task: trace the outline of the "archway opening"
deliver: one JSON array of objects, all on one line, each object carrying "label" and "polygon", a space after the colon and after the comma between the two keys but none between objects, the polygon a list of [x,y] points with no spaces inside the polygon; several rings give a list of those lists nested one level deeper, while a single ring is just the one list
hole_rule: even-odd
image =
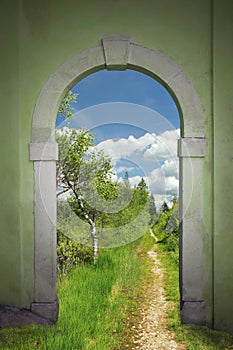
[{"label": "archway opening", "polygon": [[[66,108],[67,104],[65,99],[62,111],[58,115],[56,123],[57,127],[57,142],[69,131],[82,128],[89,130],[93,137],[91,150],[97,152],[102,151],[106,157],[109,157],[112,168],[112,176],[119,185],[125,182],[126,176],[129,187],[137,187],[141,179],[145,181],[150,198],[150,204],[154,217],[150,217],[150,226],[156,221],[163,207],[171,208],[177,200],[179,189],[179,178],[177,150],[177,141],[180,137],[179,118],[179,113],[173,98],[161,84],[145,74],[131,70],[120,71],[99,71],[88,76],[72,87],[72,92],[70,96],[78,96],[77,104],[73,104],[73,118],[67,118]],[[60,174],[60,190],[57,191],[58,205],[61,205],[61,199],[67,200],[67,195],[75,192],[71,190],[76,188],[76,197],[82,193],[80,182],[72,182],[72,189],[68,182],[64,181],[64,174]],[[96,206],[93,199],[88,199],[92,208],[89,212],[91,218],[98,213],[92,209]],[[127,240],[104,243],[109,245],[126,244]],[[107,215],[104,211],[109,212],[109,202],[106,208],[102,208],[105,216]],[[61,229],[60,218],[61,212],[59,209],[58,225]],[[176,210],[177,215],[175,222],[178,226],[178,210]],[[85,219],[81,209],[80,218]],[[64,140],[58,144],[63,148]],[[83,238],[81,234],[79,239],[80,243]],[[81,224],[80,231],[84,229]],[[103,219],[95,219],[103,222]],[[75,236],[70,232],[71,237]],[[67,231],[67,226],[63,230]],[[135,238],[140,236],[135,234]]]}]

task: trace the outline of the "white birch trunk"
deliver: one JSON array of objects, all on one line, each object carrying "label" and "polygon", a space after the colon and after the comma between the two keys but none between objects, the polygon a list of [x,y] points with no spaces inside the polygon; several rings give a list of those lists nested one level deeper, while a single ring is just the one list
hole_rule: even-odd
[{"label": "white birch trunk", "polygon": [[[90,225],[91,229],[91,233],[93,248],[93,254],[94,264],[96,263],[98,256],[98,238],[96,234],[96,227],[95,222],[91,219],[87,213],[84,213],[84,216],[87,220]],[[78,195],[78,199],[80,206],[84,212],[84,206],[81,198]]]}]

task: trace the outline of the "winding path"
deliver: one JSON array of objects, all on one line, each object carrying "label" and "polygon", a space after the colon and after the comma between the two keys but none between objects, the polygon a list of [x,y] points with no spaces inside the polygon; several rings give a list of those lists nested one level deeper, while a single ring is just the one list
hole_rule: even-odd
[{"label": "winding path", "polygon": [[[184,344],[176,343],[174,333],[168,329],[167,311],[169,302],[166,300],[164,288],[163,273],[162,267],[155,250],[151,250],[147,253],[154,263],[150,271],[154,276],[153,281],[146,293],[145,297],[146,303],[141,308],[141,320],[138,325],[136,325],[137,332],[135,332],[134,344],[131,348],[131,350],[137,349],[154,350],[185,350],[186,348]],[[157,242],[156,238],[151,229],[151,234]]]}]

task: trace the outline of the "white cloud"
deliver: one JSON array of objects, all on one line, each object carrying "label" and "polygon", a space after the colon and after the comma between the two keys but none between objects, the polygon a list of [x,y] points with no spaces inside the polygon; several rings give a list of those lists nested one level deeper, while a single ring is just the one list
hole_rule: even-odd
[{"label": "white cloud", "polygon": [[70,136],[72,132],[72,129],[71,129],[67,127],[62,127],[64,128],[56,128],[55,133],[59,135],[60,136],[65,135]]},{"label": "white cloud", "polygon": [[130,177],[129,180],[131,186],[133,187],[138,185],[141,179],[141,176],[133,176],[135,177]]},{"label": "white cloud", "polygon": [[117,173],[127,172],[125,171],[129,172],[134,170],[135,168],[134,167],[120,166],[114,169]]},{"label": "white cloud", "polygon": [[177,194],[179,184],[179,180],[173,176],[170,176],[165,178],[165,185],[166,193],[175,194]]},{"label": "white cloud", "polygon": [[111,180],[115,182],[116,181],[118,180],[117,174],[113,171],[113,174],[111,174]]},{"label": "white cloud", "polygon": [[145,151],[147,147],[149,147],[154,143],[156,139],[156,135],[154,134],[147,133],[141,137],[137,138],[136,138],[132,135],[130,135],[127,139],[123,138],[116,140],[109,139],[101,142],[95,147],[97,151],[103,150],[106,155],[108,155],[113,158],[130,158],[130,155],[131,157],[133,153],[139,153]]},{"label": "white cloud", "polygon": [[149,188],[152,193],[157,195],[168,194],[178,194],[179,182],[178,175],[175,168],[174,169],[174,173],[173,175],[171,171],[170,174],[165,174],[167,173],[163,171],[163,166],[160,168],[158,168],[152,171],[149,176],[147,180],[149,184]]},{"label": "white cloud", "polygon": [[111,139],[103,141],[96,146],[96,150],[102,150],[108,155],[114,158],[119,158],[130,157],[134,153],[139,153],[143,152],[143,154],[146,158],[150,160],[159,159],[163,160],[167,159],[171,157],[176,157],[177,149],[177,140],[179,137],[179,129],[175,130],[169,130],[164,132],[158,136],[153,133],[145,133],[142,137],[136,138],[131,134],[127,139],[123,138],[116,140]]},{"label": "white cloud", "polygon": [[97,151],[102,150],[103,150],[106,155],[108,155],[113,158],[123,158],[127,157],[137,149],[137,147],[136,143],[132,140],[126,139],[122,139],[115,141],[111,139],[99,143],[96,147],[95,147]]},{"label": "white cloud", "polygon": [[167,159],[161,167],[163,172],[165,176],[174,176],[177,180],[179,176],[178,167],[178,159]]},{"label": "white cloud", "polygon": [[149,160],[166,160],[170,158],[176,158],[177,156],[177,140],[179,137],[179,129],[175,130],[166,131],[155,138],[155,142],[146,150],[144,156]]},{"label": "white cloud", "polygon": [[157,210],[161,207],[165,200],[165,202],[169,205],[167,206],[172,207],[172,203],[171,199],[172,199],[170,195],[165,195],[163,194],[161,195],[156,194],[152,196],[154,196],[155,207],[156,205]]},{"label": "white cloud", "polygon": [[[179,129],[176,130],[168,130],[159,135],[152,133],[147,133],[137,139],[131,135],[127,138],[123,138],[116,140],[109,139],[100,143],[95,147],[98,151],[102,150],[113,159],[113,163],[115,167],[115,171],[119,173],[123,171],[131,171],[135,170],[135,175],[130,177],[129,179],[131,186],[137,185],[142,177],[136,174],[137,165],[143,166],[144,173],[148,175],[143,177],[147,183],[150,190],[154,195],[158,202],[162,202],[173,194],[178,194],[179,178],[178,169],[177,146],[177,140],[179,137]],[[122,166],[117,167],[117,160],[126,159],[135,164],[135,168]],[[157,160],[163,163],[160,167],[154,168]],[[124,181],[121,177],[118,181]]]},{"label": "white cloud", "polygon": [[[137,186],[141,179],[141,176],[131,176],[133,177],[129,177],[129,182],[131,187],[133,187]],[[123,183],[125,180],[121,177],[117,180],[121,183]]]},{"label": "white cloud", "polygon": [[154,170],[153,170],[148,177],[147,180],[149,184],[149,188],[152,193],[157,194],[162,194],[166,192],[165,185],[165,178],[161,169],[162,168],[158,168]]}]

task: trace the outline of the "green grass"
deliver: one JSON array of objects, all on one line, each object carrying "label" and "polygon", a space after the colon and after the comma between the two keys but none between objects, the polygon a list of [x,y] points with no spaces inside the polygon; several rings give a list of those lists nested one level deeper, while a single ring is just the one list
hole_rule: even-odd
[{"label": "green grass", "polygon": [[76,268],[69,274],[58,281],[58,293],[60,304],[59,320],[55,326],[29,326],[21,328],[4,329],[0,330],[0,349],[29,350],[35,349],[46,350],[112,350],[125,349],[124,342],[130,343],[132,336],[132,331],[130,327],[132,316],[137,314],[137,307],[140,296],[140,282],[146,271],[146,262],[142,264],[142,257],[147,249],[152,243],[149,235],[129,245],[114,249],[102,250],[96,265],[89,264]]},{"label": "green grass", "polygon": [[[171,301],[169,312],[168,310],[169,322],[169,329],[175,332],[177,341],[181,341],[185,343],[188,350],[222,350],[233,349],[233,337],[227,333],[212,330],[206,327],[199,327],[187,325],[181,325],[179,310],[179,300],[178,269],[178,265],[173,251],[167,251],[166,242],[164,243],[157,243],[157,249],[158,255],[164,268],[165,276],[165,289],[167,300]],[[162,238],[161,234],[159,238]]]},{"label": "green grass", "polygon": [[[134,326],[139,316],[140,302],[143,298],[144,290],[150,287],[151,277],[148,266],[152,263],[148,260],[146,252],[150,249],[154,242],[148,234],[140,239],[124,247],[102,250],[96,265],[88,264],[78,267],[58,281],[58,292],[60,303],[59,321],[53,326],[31,326],[20,328],[0,329],[0,350],[34,350],[124,350],[133,346]],[[167,251],[166,240],[157,244],[157,251],[164,268],[165,278],[165,289],[167,298],[170,302],[169,312],[169,328],[175,332],[177,341],[185,342],[187,350],[225,350],[233,349],[233,337],[227,333],[214,331],[204,327],[187,326],[180,323],[179,310],[178,268],[176,256],[173,251]]]}]

